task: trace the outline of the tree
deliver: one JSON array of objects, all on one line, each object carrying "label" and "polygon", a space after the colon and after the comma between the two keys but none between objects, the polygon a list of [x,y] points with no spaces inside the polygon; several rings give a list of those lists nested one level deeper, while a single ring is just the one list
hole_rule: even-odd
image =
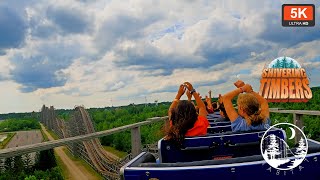
[{"label": "tree", "polygon": [[289,64],[289,68],[295,68],[295,66],[293,60],[291,60]]},{"label": "tree", "polygon": [[59,167],[56,167],[52,168],[50,172],[49,179],[58,180],[63,180],[63,176],[61,175],[61,171]]},{"label": "tree", "polygon": [[11,172],[13,169],[13,159],[11,156],[10,158],[6,158],[4,164],[5,170],[9,172]]},{"label": "tree", "polygon": [[275,66],[275,68],[282,68],[282,65],[279,59],[277,59]]},{"label": "tree", "polygon": [[27,178],[26,176],[24,180],[37,180],[37,178],[33,175],[29,175]]},{"label": "tree", "polygon": [[27,171],[28,170],[30,169],[32,165],[32,160],[30,152],[29,154],[25,154],[23,159],[24,165]]},{"label": "tree", "polygon": [[295,153],[297,157],[302,158],[306,155],[307,151],[307,148],[305,144],[304,139],[300,138],[299,142],[299,146],[296,148]]},{"label": "tree", "polygon": [[46,170],[54,167],[58,164],[56,164],[56,160],[55,158],[53,149],[49,149],[49,150],[40,151],[40,153],[38,155],[36,163],[36,169],[42,170]]},{"label": "tree", "polygon": [[24,170],[24,164],[22,158],[22,156],[16,156],[15,158],[14,156],[14,160],[13,171],[16,173],[18,173]]},{"label": "tree", "polygon": [[282,68],[288,68],[288,64],[286,58],[287,57],[284,57],[281,62]]},{"label": "tree", "polygon": [[280,153],[279,149],[279,145],[276,138],[277,136],[273,134],[272,133],[269,137],[269,143],[268,147],[266,151],[266,154],[270,156],[270,159],[275,159],[276,155],[279,155]]}]

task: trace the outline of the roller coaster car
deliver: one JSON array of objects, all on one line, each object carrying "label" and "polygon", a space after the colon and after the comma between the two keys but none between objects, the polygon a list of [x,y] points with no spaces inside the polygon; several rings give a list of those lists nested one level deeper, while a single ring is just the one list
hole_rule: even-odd
[{"label": "roller coaster car", "polygon": [[[239,133],[234,133],[230,132],[222,134],[207,135],[207,136],[190,137],[186,138],[182,146],[178,148],[172,141],[161,139],[158,143],[159,155],[160,163],[192,162],[193,161],[210,160],[226,158],[232,158],[253,155],[260,155],[260,140],[263,135],[265,131],[257,131],[259,132]],[[268,132],[269,133],[276,134],[280,139],[285,139],[285,135],[283,131],[279,129],[275,129]]]},{"label": "roller coaster car", "polygon": [[[199,178],[204,179],[224,178],[229,179],[255,179],[259,178],[268,179],[281,179],[288,178],[295,179],[299,178],[310,179],[320,179],[320,142],[308,139],[308,153],[304,162],[297,168],[292,171],[279,171],[270,167],[265,161],[261,155],[260,150],[260,141],[264,131],[244,133],[234,133],[230,132],[218,134],[196,137],[190,137],[186,138],[182,146],[178,147],[169,140],[162,139],[158,141],[159,157],[159,162],[157,162],[155,157],[151,153],[145,152],[140,154],[121,168],[120,172],[121,178],[127,180],[155,179],[176,180],[181,179],[186,180]],[[280,138],[285,140],[286,138],[284,131],[279,129],[273,129],[268,132],[276,135]]]}]

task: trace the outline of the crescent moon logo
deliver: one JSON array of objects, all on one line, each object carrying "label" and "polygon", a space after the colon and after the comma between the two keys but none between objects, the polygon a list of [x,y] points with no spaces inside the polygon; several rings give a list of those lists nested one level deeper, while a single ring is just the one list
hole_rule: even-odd
[{"label": "crescent moon logo", "polygon": [[[290,170],[300,165],[304,160],[307,154],[308,150],[308,142],[307,138],[301,129],[295,125],[290,123],[279,123],[272,126],[266,131],[264,133],[261,139],[262,139],[260,145],[261,154],[266,162],[272,167],[279,170]],[[298,142],[295,146],[291,145],[287,143],[284,129],[289,130],[290,128],[291,134],[288,140],[297,139],[297,132],[301,133],[301,137],[299,137]],[[269,132],[272,129],[277,130],[282,132],[274,133]],[[277,136],[282,133],[284,137]],[[288,131],[288,137],[290,133]]]},{"label": "crescent moon logo", "polygon": [[288,139],[291,139],[289,140],[294,139],[295,135],[296,134],[294,129],[291,127],[289,127],[291,131],[291,137]]}]

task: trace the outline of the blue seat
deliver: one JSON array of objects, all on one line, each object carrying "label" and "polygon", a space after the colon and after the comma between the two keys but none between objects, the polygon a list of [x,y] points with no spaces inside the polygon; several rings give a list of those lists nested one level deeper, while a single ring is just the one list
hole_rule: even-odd
[{"label": "blue seat", "polygon": [[212,114],[220,115],[220,111],[214,111],[214,113]]},{"label": "blue seat", "polygon": [[[257,131],[259,132],[236,133],[232,133],[212,135],[205,136],[191,137],[186,138],[180,148],[171,141],[173,140],[166,140],[162,139],[158,141],[158,145],[160,162],[164,163],[187,162],[196,161],[218,159],[225,158],[244,157],[242,156],[259,155],[260,153],[260,141],[265,131]],[[275,134],[280,138],[285,140],[285,134],[283,130],[278,129],[270,130],[268,134]]]},{"label": "blue seat", "polygon": [[227,122],[209,122],[210,126],[213,127],[218,126],[222,126],[231,125],[231,124],[230,120],[229,122],[225,121]]},{"label": "blue seat", "polygon": [[208,127],[207,129],[207,133],[210,134],[222,133],[230,131],[232,131],[230,123],[229,124],[229,125],[216,126],[212,127]]},{"label": "blue seat", "polygon": [[221,117],[221,115],[219,114],[208,114],[207,117],[209,119],[216,119]]},{"label": "blue seat", "polygon": [[209,123],[215,123],[216,121],[216,119],[208,119]]},{"label": "blue seat", "polygon": [[212,123],[214,122],[221,117],[220,114],[208,114],[207,117],[208,121]]}]

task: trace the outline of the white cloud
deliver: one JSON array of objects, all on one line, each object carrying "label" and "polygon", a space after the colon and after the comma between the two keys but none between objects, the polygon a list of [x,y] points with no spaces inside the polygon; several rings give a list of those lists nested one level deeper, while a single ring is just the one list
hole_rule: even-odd
[{"label": "white cloud", "polygon": [[0,56],[0,81],[3,80],[9,79],[10,77],[10,71],[13,67],[13,66],[10,62],[7,55],[3,55],[5,56]]},{"label": "white cloud", "polygon": [[[210,87],[216,94],[223,93],[233,88],[233,82],[239,77],[250,83],[257,89],[259,85],[259,78],[264,64],[272,61],[277,56],[289,56],[310,67],[319,67],[319,51],[316,47],[320,46],[319,35],[315,28],[303,29],[285,29],[281,27],[281,6],[285,1],[277,2],[267,1],[261,2],[250,0],[242,2],[227,0],[208,1],[204,0],[194,1],[146,1],[142,0],[122,1],[74,1],[57,0],[50,2],[42,1],[22,2],[14,1],[0,4],[4,6],[13,7],[28,21],[28,30],[24,44],[20,47],[4,50],[5,54],[0,56],[0,79],[8,79],[2,82],[1,87],[9,86],[9,90],[2,91],[18,98],[13,98],[10,108],[0,106],[3,112],[33,110],[41,107],[41,103],[52,104],[59,108],[71,108],[77,104],[82,104],[88,107],[103,106],[114,105],[120,105],[132,103],[143,103],[146,95],[150,103],[156,99],[161,101],[173,99],[180,83],[187,81],[194,83],[198,91],[205,95]],[[313,85],[319,85],[319,79],[314,78]],[[62,14],[67,17],[58,16]]]}]

